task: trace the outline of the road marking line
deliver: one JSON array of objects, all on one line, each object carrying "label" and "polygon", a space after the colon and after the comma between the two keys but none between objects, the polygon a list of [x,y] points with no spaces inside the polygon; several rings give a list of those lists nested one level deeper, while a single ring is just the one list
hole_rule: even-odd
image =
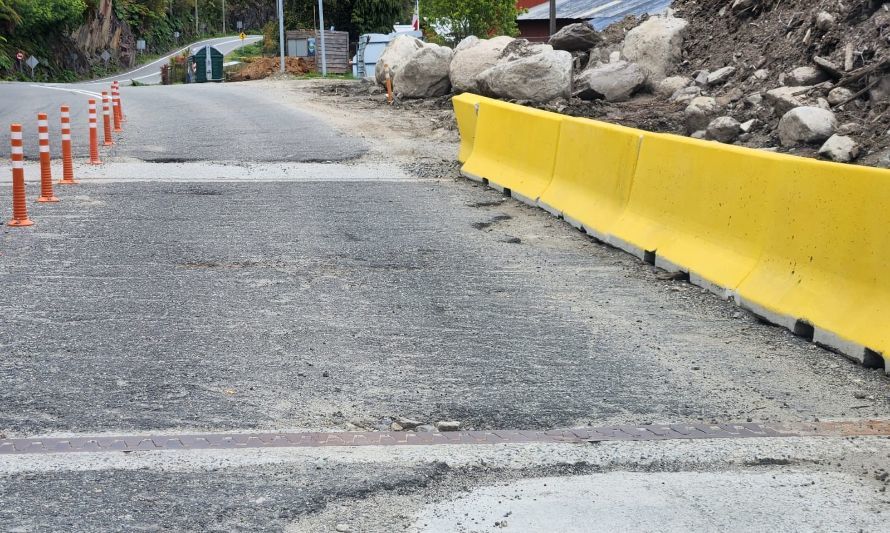
[{"label": "road marking line", "polygon": [[30,84],[31,87],[54,90],[62,91],[80,94],[88,96],[97,97],[101,98],[101,94],[95,92],[79,89],[52,86],[36,84]]},{"label": "road marking line", "polygon": [[0,439],[0,455],[100,452],[124,452],[170,450],[236,449],[429,445],[467,445],[541,443],[583,444],[613,441],[637,441],[817,437],[890,436],[890,420],[859,420],[853,421],[774,424],[741,423],[737,424],[673,424],[635,425],[549,430],[500,430],[444,432],[278,432],[110,436]]}]

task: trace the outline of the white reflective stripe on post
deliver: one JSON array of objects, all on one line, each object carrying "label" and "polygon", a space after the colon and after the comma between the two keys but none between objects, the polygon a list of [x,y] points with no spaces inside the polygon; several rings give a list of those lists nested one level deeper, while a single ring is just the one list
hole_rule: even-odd
[{"label": "white reflective stripe on post", "polygon": [[23,161],[17,160],[13,160],[12,163],[12,168],[15,169],[23,169]]},{"label": "white reflective stripe on post", "polygon": [[48,121],[46,120],[39,120],[38,122],[38,126],[41,127],[48,127]]},{"label": "white reflective stripe on post", "polygon": [[12,155],[23,155],[23,147],[21,146],[12,146],[12,152],[11,150]]},{"label": "white reflective stripe on post", "polygon": [[97,124],[95,122],[91,122],[89,125],[89,128],[92,129],[97,129]]},{"label": "white reflective stripe on post", "polygon": [[70,141],[71,139],[71,135],[66,133],[63,133],[62,136],[61,135],[63,141]]},{"label": "white reflective stripe on post", "polygon": [[68,112],[62,112],[61,115],[62,118],[70,118],[70,113]]},{"label": "white reflective stripe on post", "polygon": [[40,145],[39,148],[39,152],[44,153],[48,153],[49,151],[49,146],[47,145]]},{"label": "white reflective stripe on post", "polygon": [[22,132],[18,131],[19,132],[11,132],[11,139],[14,140],[21,140],[23,139],[22,135]]},{"label": "white reflective stripe on post", "polygon": [[45,132],[41,132],[40,134],[39,132],[39,140],[44,140],[48,141],[49,139],[49,134]]}]

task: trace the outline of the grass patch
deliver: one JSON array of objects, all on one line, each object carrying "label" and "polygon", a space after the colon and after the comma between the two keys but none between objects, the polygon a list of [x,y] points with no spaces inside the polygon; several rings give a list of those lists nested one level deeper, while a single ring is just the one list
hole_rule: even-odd
[{"label": "grass patch", "polygon": [[262,57],[263,53],[263,46],[262,41],[242,46],[234,50],[226,56],[225,60],[243,61],[250,58]]}]

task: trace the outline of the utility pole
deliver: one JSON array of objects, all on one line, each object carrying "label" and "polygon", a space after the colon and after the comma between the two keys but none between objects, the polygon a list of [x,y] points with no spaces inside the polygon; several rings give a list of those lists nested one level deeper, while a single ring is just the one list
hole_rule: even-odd
[{"label": "utility pole", "polygon": [[198,13],[198,0],[195,0],[195,20],[196,36],[199,35]]},{"label": "utility pole", "polygon": [[225,0],[222,0],[222,32],[224,36],[226,32],[226,7]]},{"label": "utility pole", "polygon": [[279,40],[280,62],[280,72],[285,73],[285,58],[284,17],[283,0],[277,0],[279,23]]},{"label": "utility pole", "polygon": [[323,4],[323,0],[318,0],[320,29],[321,62],[322,68],[322,76],[326,77],[327,72],[326,61],[325,32]]},{"label": "utility pole", "polygon": [[556,33],[556,0],[550,0],[550,23],[549,32],[551,36]]}]

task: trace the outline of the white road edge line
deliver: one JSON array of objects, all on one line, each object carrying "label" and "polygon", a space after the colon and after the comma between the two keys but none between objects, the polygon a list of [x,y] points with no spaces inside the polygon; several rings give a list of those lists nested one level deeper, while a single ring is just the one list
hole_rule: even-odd
[{"label": "white road edge line", "polygon": [[70,88],[36,84],[31,84],[31,87],[61,91],[75,93],[94,97],[95,98],[102,98],[102,95],[100,93],[79,89]]},{"label": "white road edge line", "polygon": [[[90,82],[85,82],[88,84],[98,84],[117,79],[124,78],[137,80],[160,75],[157,73],[153,73],[137,77],[130,77],[129,74],[135,73],[141,70],[146,69],[154,65],[168,61],[172,57],[176,56],[184,51],[197,46],[211,43],[213,39],[201,41],[189,45],[171,53],[150,63],[141,66],[126,73],[118,74],[113,76]],[[261,36],[249,36],[243,42],[255,42],[263,38]],[[241,39],[235,39],[214,44],[214,47],[241,41]]]}]

